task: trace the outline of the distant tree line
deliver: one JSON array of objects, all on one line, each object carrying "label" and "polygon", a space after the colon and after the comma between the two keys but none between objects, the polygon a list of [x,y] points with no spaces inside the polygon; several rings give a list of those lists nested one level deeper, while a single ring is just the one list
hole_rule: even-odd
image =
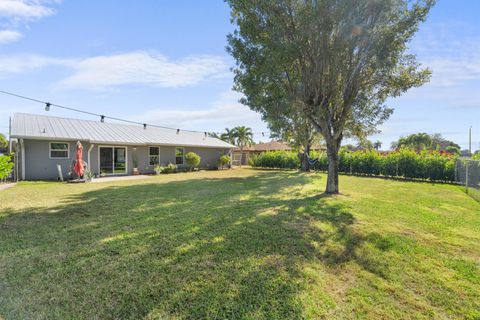
[{"label": "distant tree line", "polygon": [[412,134],[406,137],[402,137],[398,140],[393,142],[391,145],[391,149],[395,150],[404,147],[415,149],[416,151],[427,150],[432,150],[445,151],[454,154],[460,154],[460,146],[456,143],[447,139],[443,138],[441,134],[437,133],[433,134],[421,133],[415,133],[417,134]]}]

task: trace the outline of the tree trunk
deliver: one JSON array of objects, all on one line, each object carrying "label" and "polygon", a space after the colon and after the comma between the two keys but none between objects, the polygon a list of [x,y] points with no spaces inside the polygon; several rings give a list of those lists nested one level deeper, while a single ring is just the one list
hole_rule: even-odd
[{"label": "tree trunk", "polygon": [[336,141],[332,139],[326,140],[327,145],[328,167],[328,173],[326,189],[325,193],[335,194],[339,194],[339,182],[338,175],[339,161],[339,157],[338,153],[339,151],[340,141]]},{"label": "tree trunk", "polygon": [[309,172],[310,170],[310,166],[307,155],[309,155],[310,151],[310,146],[308,143],[304,148],[304,152],[300,154],[301,167],[301,171],[305,172]]}]

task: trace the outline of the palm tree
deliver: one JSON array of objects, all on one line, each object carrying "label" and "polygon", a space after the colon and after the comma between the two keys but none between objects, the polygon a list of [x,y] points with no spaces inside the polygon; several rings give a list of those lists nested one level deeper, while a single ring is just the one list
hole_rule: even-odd
[{"label": "palm tree", "polygon": [[378,140],[377,141],[373,143],[373,145],[374,149],[379,150],[381,148],[382,144],[382,142]]},{"label": "palm tree", "polygon": [[215,132],[210,132],[209,131],[208,136],[212,138],[222,139],[220,135]]},{"label": "palm tree", "polygon": [[235,144],[235,129],[233,129],[225,128],[225,133],[223,133],[220,135],[220,139],[231,144]]},{"label": "palm tree", "polygon": [[238,126],[233,129],[236,144],[240,149],[241,157],[240,161],[240,165],[242,164],[243,156],[243,150],[245,146],[249,146],[253,144],[253,134],[251,128],[250,128],[243,126]]}]

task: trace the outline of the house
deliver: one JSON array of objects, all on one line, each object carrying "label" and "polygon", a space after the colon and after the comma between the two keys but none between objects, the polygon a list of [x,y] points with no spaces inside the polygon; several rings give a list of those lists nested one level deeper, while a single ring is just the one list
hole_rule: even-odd
[{"label": "house", "polygon": [[[233,164],[240,164],[244,165],[248,164],[248,161],[251,156],[260,154],[261,153],[271,151],[291,151],[296,150],[286,142],[272,140],[272,141],[265,143],[260,143],[249,146],[243,148],[243,154],[238,147],[234,149],[233,154]],[[316,145],[312,146],[311,150],[316,150],[319,151],[325,149],[317,143]]]},{"label": "house", "polygon": [[221,155],[230,154],[234,146],[219,139],[210,137],[205,133],[163,128],[148,126],[131,125],[30,114],[16,113],[11,120],[10,137],[10,149],[15,152],[15,175],[20,180],[51,179],[57,179],[59,175],[58,168],[59,164],[63,175],[67,178],[75,157],[75,147],[77,140],[83,144],[83,159],[92,173],[97,176],[112,175],[132,175],[135,165],[141,174],[153,173],[156,165],[164,165],[172,163],[180,167],[185,166],[185,154],[189,152],[196,152],[201,158],[200,168],[216,168]]}]

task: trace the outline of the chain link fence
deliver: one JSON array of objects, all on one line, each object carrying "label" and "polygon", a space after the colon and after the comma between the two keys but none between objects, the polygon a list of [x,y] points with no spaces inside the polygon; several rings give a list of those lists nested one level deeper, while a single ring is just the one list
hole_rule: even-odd
[{"label": "chain link fence", "polygon": [[480,160],[475,160],[463,158],[457,159],[455,170],[455,180],[465,188],[466,193],[476,200],[480,202]]}]

